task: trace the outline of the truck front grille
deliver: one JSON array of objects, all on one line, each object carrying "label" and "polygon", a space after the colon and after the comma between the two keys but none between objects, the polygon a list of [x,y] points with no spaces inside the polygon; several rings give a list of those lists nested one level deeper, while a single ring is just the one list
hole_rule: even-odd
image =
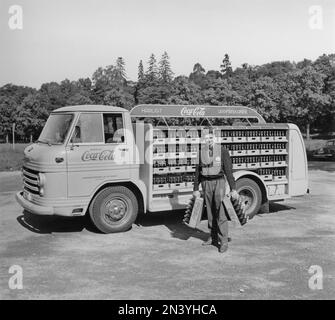
[{"label": "truck front grille", "polygon": [[38,180],[38,171],[33,170],[25,167],[22,168],[23,178],[23,185],[25,190],[33,194],[37,194],[38,196],[40,189],[39,191]]}]

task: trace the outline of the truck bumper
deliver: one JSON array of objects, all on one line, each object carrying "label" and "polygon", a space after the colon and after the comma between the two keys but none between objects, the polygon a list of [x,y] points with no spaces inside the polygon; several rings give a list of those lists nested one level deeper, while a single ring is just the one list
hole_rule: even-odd
[{"label": "truck bumper", "polygon": [[32,213],[40,215],[54,215],[54,209],[53,207],[49,207],[41,206],[35,204],[27,200],[23,197],[23,192],[21,191],[16,194],[16,199],[19,204],[26,210]]}]

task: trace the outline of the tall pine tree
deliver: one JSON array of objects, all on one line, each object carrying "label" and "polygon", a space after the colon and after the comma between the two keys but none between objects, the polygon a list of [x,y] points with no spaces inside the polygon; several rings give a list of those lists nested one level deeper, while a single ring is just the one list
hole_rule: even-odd
[{"label": "tall pine tree", "polygon": [[171,83],[171,82],[173,79],[173,73],[171,69],[169,58],[169,57],[166,51],[163,54],[159,63],[159,79],[164,83]]},{"label": "tall pine tree", "polygon": [[140,60],[138,67],[138,82],[143,82],[144,80],[144,69],[142,60]]},{"label": "tall pine tree", "polygon": [[157,63],[156,58],[154,54],[151,54],[151,55],[148,62],[148,68],[146,72],[146,79],[149,83],[153,84],[158,80]]},{"label": "tall pine tree", "polygon": [[116,61],[116,65],[115,69],[117,73],[117,77],[121,78],[119,79],[125,81],[126,81],[127,76],[126,75],[125,66],[125,62],[123,58],[122,57],[118,57]]}]

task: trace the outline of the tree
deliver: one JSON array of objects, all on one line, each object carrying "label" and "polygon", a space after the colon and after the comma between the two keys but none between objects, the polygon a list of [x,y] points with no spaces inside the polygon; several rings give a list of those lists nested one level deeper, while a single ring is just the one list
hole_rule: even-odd
[{"label": "tree", "polygon": [[289,61],[275,61],[270,63],[264,64],[262,66],[258,66],[254,71],[255,71],[256,78],[267,77],[274,78],[278,76],[282,75],[286,73],[291,72],[295,69],[295,65],[293,64]]},{"label": "tree", "polygon": [[19,86],[11,84],[7,84],[0,88],[0,96],[9,97],[13,99],[17,103],[15,104],[20,104],[23,100],[28,94],[33,94],[37,92],[37,90],[29,87],[23,86]]},{"label": "tree", "polygon": [[134,97],[123,89],[123,88],[119,87],[115,87],[105,93],[103,100],[103,104],[107,105],[120,107],[129,110],[134,106]]},{"label": "tree", "polygon": [[304,68],[312,65],[312,61],[308,59],[304,59],[303,61],[298,62],[296,66],[298,69],[302,69]]},{"label": "tree", "polygon": [[76,93],[72,96],[67,99],[66,104],[69,105],[83,105],[92,104],[92,101],[88,96],[78,92],[79,93]]},{"label": "tree", "polygon": [[224,56],[224,58],[221,65],[220,66],[221,69],[220,70],[222,75],[226,78],[231,76],[233,70],[232,69],[230,59],[228,54],[226,53]]},{"label": "tree", "polygon": [[6,136],[6,141],[8,141],[8,137],[12,130],[12,126],[13,122],[16,122],[17,116],[17,110],[18,106],[14,98],[7,96],[2,95],[1,97],[0,95],[0,133],[1,135]]},{"label": "tree", "polygon": [[174,79],[172,85],[172,95],[169,97],[168,102],[170,104],[180,104],[184,105],[191,104],[202,104],[203,102],[201,88],[192,82],[185,76],[179,76]]},{"label": "tree", "polygon": [[159,78],[162,83],[171,83],[171,82],[173,78],[173,73],[171,69],[169,58],[169,57],[166,51],[163,54],[159,63]]},{"label": "tree", "polygon": [[41,89],[40,87],[40,92],[48,97],[50,103],[47,108],[50,111],[66,105],[67,98],[61,87],[58,83],[54,82],[51,82],[49,83],[42,84]]},{"label": "tree", "polygon": [[226,79],[218,78],[220,79],[213,79],[210,81],[208,81],[208,87],[203,91],[203,95],[205,103],[212,105],[234,105],[239,104],[240,100],[238,93],[233,90],[231,86]]},{"label": "tree", "polygon": [[149,85],[156,85],[158,80],[158,77],[157,62],[154,54],[151,54],[151,55],[148,62],[148,68],[146,72],[146,80]]},{"label": "tree", "polygon": [[190,82],[191,81],[202,88],[204,88],[206,85],[206,81],[205,70],[200,63],[196,63],[193,68],[193,72],[189,75]]},{"label": "tree", "polygon": [[171,95],[171,88],[170,86],[162,85],[159,85],[155,86],[149,86],[144,88],[139,91],[138,96],[138,102],[142,104],[142,103],[151,104],[167,104]]},{"label": "tree", "polygon": [[198,74],[204,74],[205,72],[205,70],[200,63],[196,63],[193,68],[193,73]]},{"label": "tree", "polygon": [[278,121],[279,117],[279,112],[278,103],[279,97],[278,92],[278,88],[275,82],[269,77],[262,77],[251,83],[249,91],[247,95],[248,106],[258,111],[267,121],[274,122]]},{"label": "tree", "polygon": [[331,100],[331,98],[329,94],[324,93],[324,80],[326,76],[322,72],[315,70],[311,65],[303,69],[298,69],[295,71],[290,73],[284,78],[280,84],[281,91],[285,91],[286,94],[281,96],[280,102],[282,111],[285,115],[285,118],[293,121],[306,128],[306,133],[307,139],[310,139],[310,128],[320,116],[326,116]]},{"label": "tree", "polygon": [[29,136],[38,137],[49,115],[48,108],[49,101],[47,96],[39,92],[35,94],[30,94],[23,100],[21,104],[18,108],[17,117],[17,128],[22,135]]},{"label": "tree", "polygon": [[206,79],[210,82],[221,78],[221,73],[219,71],[215,70],[209,70],[206,74]]},{"label": "tree", "polygon": [[138,67],[138,82],[143,82],[145,78],[144,77],[144,69],[142,60],[140,60]]},{"label": "tree", "polygon": [[100,67],[94,72],[92,77],[94,88],[98,90],[103,90],[107,88],[109,88],[116,85],[122,85],[120,86],[126,85],[126,79],[122,76],[121,63],[122,62],[118,62],[121,64],[117,67],[116,67],[112,65],[107,66],[104,68]]},{"label": "tree", "polygon": [[127,82],[126,81],[127,77],[126,75],[125,66],[125,62],[123,58],[122,57],[118,57],[116,61],[116,65],[115,69],[118,81],[121,83]]}]

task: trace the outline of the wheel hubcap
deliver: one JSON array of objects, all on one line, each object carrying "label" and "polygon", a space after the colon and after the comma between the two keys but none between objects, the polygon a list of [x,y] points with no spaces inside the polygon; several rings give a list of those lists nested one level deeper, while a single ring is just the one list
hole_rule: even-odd
[{"label": "wheel hubcap", "polygon": [[106,210],[105,212],[105,216],[108,220],[113,221],[120,221],[126,214],[128,210],[128,207],[126,202],[125,202],[121,199],[113,199],[106,202],[105,206]]}]

